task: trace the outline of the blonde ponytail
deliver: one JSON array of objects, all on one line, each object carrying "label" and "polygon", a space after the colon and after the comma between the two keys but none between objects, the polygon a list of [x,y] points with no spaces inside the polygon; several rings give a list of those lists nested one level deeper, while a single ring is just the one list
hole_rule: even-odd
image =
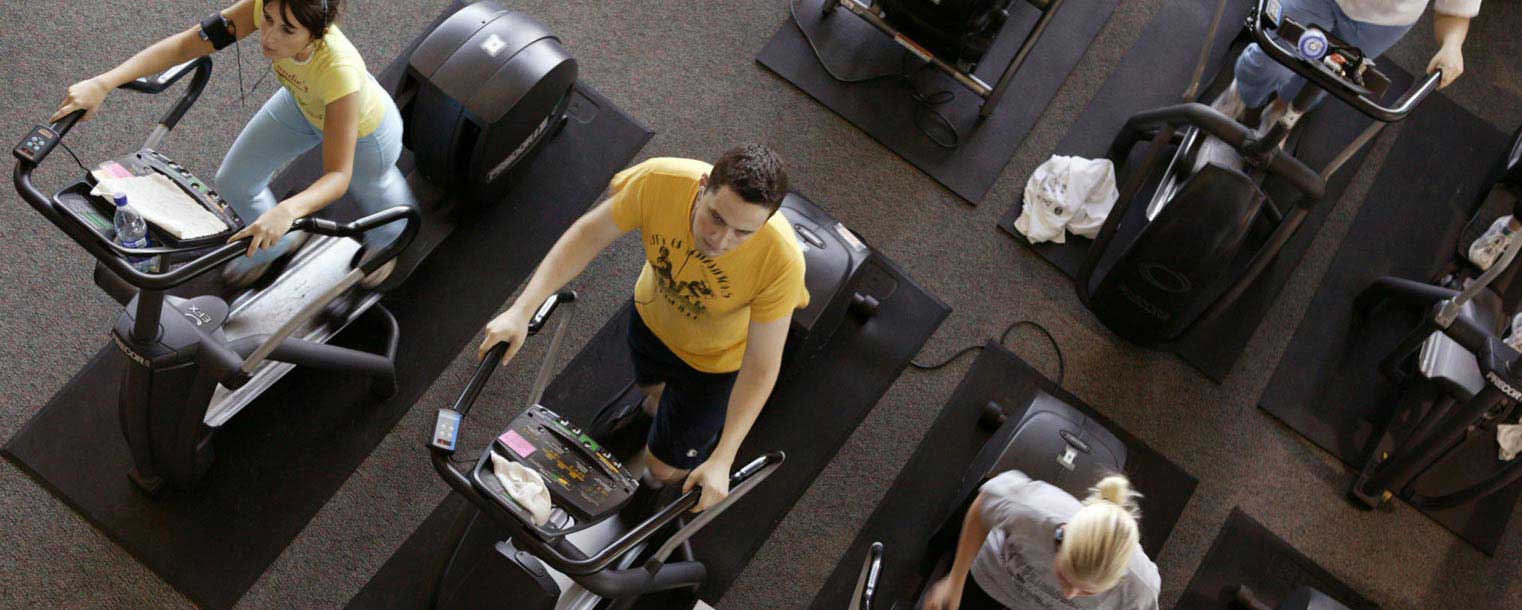
[{"label": "blonde ponytail", "polygon": [[1133,490],[1129,481],[1124,475],[1109,475],[1092,487],[1083,507],[1065,526],[1062,544],[1057,557],[1058,564],[1069,578],[1096,591],[1106,591],[1113,587],[1125,576],[1133,553],[1139,542],[1138,520],[1141,512],[1136,501],[1141,495]]},{"label": "blonde ponytail", "polygon": [[1142,495],[1133,489],[1127,477],[1117,474],[1107,476],[1090,489],[1090,493],[1084,504],[1091,505],[1101,501],[1113,504],[1123,509],[1135,519],[1139,519],[1141,515],[1137,501]]}]

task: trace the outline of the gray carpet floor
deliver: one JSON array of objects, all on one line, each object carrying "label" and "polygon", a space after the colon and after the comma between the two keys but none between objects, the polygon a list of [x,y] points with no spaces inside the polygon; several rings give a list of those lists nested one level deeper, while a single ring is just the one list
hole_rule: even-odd
[{"label": "gray carpet floor", "polygon": [[[1341,498],[1349,477],[1335,459],[1304,442],[1254,407],[1400,126],[1384,134],[1225,384],[1214,385],[1175,357],[1122,345],[1083,310],[1066,279],[994,227],[1033,169],[1045,159],[1160,5],[1162,0],[1123,1],[980,207],[967,206],[890,152],[751,60],[786,15],[784,0],[666,1],[525,0],[508,3],[544,20],[579,58],[584,78],[658,133],[642,154],[711,158],[738,141],[764,141],[785,155],[796,186],[894,259],[956,310],[924,352],[932,358],[983,340],[1012,320],[1032,319],[1052,329],[1067,358],[1067,388],[1201,479],[1196,495],[1160,556],[1164,608],[1173,605],[1233,506],[1238,506],[1358,589],[1391,610],[1522,608],[1522,526],[1517,524],[1491,560],[1403,504],[1377,514],[1354,509]],[[770,538],[726,599],[725,609],[800,608],[810,600],[967,368],[967,360],[938,372],[904,374]],[[102,345],[117,308],[92,285],[86,256],[6,189],[0,190],[0,341],[0,438],[10,438]],[[419,448],[433,420],[430,407],[413,409],[244,598],[239,608],[325,608],[341,606],[357,591],[446,493]],[[193,23],[216,3],[188,0],[122,3],[105,0],[0,2],[0,124],[12,139],[53,112],[68,83],[107,69],[143,45]],[[0,467],[0,608],[181,608],[190,603],[9,463]],[[1471,31],[1465,77],[1446,93],[1508,133],[1522,120],[1521,8],[1515,0],[1490,0]],[[164,148],[202,176],[210,176],[242,125],[273,89],[272,79],[240,106],[233,52],[223,51],[210,88]],[[344,27],[375,70],[384,65],[448,2],[443,0],[351,1]],[[70,140],[83,159],[105,159],[137,146],[167,101],[121,91],[110,96],[101,117],[81,127]],[[625,239],[596,261],[576,284],[586,298],[569,345],[581,345],[623,301],[638,272],[637,243]],[[523,397],[538,350],[532,346],[507,375],[498,375],[484,405]],[[1410,70],[1421,71],[1434,47],[1429,17],[1389,56]],[[420,402],[441,405],[461,388],[472,365],[463,353]],[[1054,360],[1039,335],[1017,334],[1010,347],[1051,374]],[[264,71],[256,46],[244,42],[245,82]],[[58,154],[43,180],[57,182],[72,166]]]}]

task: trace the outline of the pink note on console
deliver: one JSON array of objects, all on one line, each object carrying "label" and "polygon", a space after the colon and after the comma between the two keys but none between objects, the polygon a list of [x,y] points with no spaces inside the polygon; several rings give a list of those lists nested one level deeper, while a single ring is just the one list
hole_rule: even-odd
[{"label": "pink note on console", "polygon": [[527,457],[536,451],[536,447],[530,442],[515,431],[510,429],[500,436],[498,440],[508,447],[520,457]]}]

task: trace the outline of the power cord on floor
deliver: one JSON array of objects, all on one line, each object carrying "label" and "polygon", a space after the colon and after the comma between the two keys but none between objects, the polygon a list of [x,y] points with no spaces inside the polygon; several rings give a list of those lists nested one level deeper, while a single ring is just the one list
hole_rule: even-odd
[{"label": "power cord on floor", "polygon": [[[1029,320],[1023,320],[1014,322],[1007,326],[999,336],[998,343],[1003,346],[1012,332],[1016,329],[1025,326],[1032,327],[1045,336],[1052,346],[1056,359],[1057,368],[1056,385],[1062,386],[1065,374],[1065,363],[1063,354],[1060,346],[1051,332],[1039,323]],[[910,365],[916,369],[928,371],[942,368],[961,358],[966,355],[984,349],[985,345],[980,344],[966,347],[937,363],[927,364],[911,360]]]},{"label": "power cord on floor", "polygon": [[[881,80],[896,80],[902,82],[909,92],[916,105],[914,120],[916,126],[931,142],[944,149],[954,149],[960,144],[960,135],[950,120],[938,107],[955,100],[955,93],[950,90],[922,91],[914,85],[913,78],[918,72],[931,65],[927,62],[911,69],[907,65],[907,59],[912,56],[906,52],[902,55],[900,71],[861,77],[846,77],[836,72],[825,60],[817,44],[798,16],[797,7],[801,0],[793,0],[789,6],[791,18],[807,42],[815,58],[829,77],[838,82],[850,84],[871,82]],[[934,130],[942,130],[950,136],[938,135]],[[935,127],[928,126],[925,121],[930,121]]]}]

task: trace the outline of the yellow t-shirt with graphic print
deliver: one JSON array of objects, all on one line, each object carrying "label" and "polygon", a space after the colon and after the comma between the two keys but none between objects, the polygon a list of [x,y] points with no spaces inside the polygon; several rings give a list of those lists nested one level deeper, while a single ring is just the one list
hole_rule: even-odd
[{"label": "yellow t-shirt with graphic print", "polygon": [[711,172],[711,164],[690,159],[654,158],[621,171],[610,184],[614,220],[623,231],[639,229],[647,260],[635,288],[635,307],[648,328],[682,360],[699,371],[722,374],[740,369],[751,322],[773,322],[808,304],[803,253],[793,229],[782,213],[774,213],[763,227],[737,247],[717,257],[710,257],[693,247],[692,213],[702,176]]},{"label": "yellow t-shirt with graphic print", "polygon": [[[280,83],[292,94],[306,119],[320,131],[324,127],[326,105],[353,93],[359,93],[359,108],[358,137],[366,137],[379,126],[385,115],[388,95],[370,75],[360,54],[334,24],[328,30],[307,61],[299,62],[292,58],[285,58],[273,62],[272,69]],[[254,0],[254,17],[255,29],[259,29],[263,21],[263,0]],[[275,15],[277,22],[282,17]]]}]

